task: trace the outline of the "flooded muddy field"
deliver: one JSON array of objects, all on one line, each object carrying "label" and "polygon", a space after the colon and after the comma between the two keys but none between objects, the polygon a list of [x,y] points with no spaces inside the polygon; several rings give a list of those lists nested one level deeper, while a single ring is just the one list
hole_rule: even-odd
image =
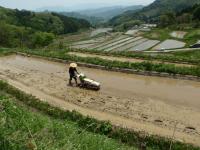
[{"label": "flooded muddy field", "polygon": [[189,81],[155,77],[151,77],[112,72],[84,67],[78,68],[79,72],[85,73],[88,77],[99,81],[102,85],[102,89],[98,92],[91,91],[67,86],[68,78],[68,65],[60,63],[52,62],[45,60],[17,55],[13,55],[0,58],[0,79],[8,80],[13,85],[25,91],[29,90],[32,94],[42,99],[42,95],[47,95],[45,100],[53,99],[55,104],[57,103],[64,107],[64,103],[66,102],[66,109],[70,106],[75,108],[79,107],[80,112],[83,112],[101,120],[110,120],[112,123],[139,130],[143,130],[153,134],[170,137],[173,133],[175,124],[177,124],[175,137],[179,140],[200,145],[200,94],[200,82]]}]

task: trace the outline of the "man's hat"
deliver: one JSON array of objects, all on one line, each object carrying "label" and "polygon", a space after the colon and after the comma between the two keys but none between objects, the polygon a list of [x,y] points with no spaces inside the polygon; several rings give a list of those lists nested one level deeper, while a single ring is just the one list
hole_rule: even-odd
[{"label": "man's hat", "polygon": [[77,64],[76,63],[72,63],[71,62],[70,67],[76,68],[77,66]]}]

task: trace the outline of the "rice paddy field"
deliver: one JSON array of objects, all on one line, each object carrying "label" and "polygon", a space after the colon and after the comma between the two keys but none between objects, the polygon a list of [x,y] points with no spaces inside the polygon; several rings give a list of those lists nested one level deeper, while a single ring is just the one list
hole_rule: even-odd
[{"label": "rice paddy field", "polygon": [[[142,149],[142,144],[147,149],[168,149],[172,143],[173,150],[192,149],[200,149],[192,145],[199,146],[199,104],[198,97],[199,82],[187,80],[129,74],[108,70],[113,67],[155,71],[175,73],[180,73],[186,75],[199,75],[199,70],[196,66],[181,64],[174,64],[170,63],[162,64],[158,61],[150,62],[144,62],[144,60],[123,58],[106,56],[102,57],[72,53],[68,51],[26,50],[21,52],[27,53],[27,55],[11,53],[3,57],[5,49],[0,49],[2,52],[2,56],[0,60],[0,79],[8,82],[12,87],[0,81],[0,114],[2,119],[0,125],[0,138],[1,136],[0,146],[4,150],[27,149],[31,148],[36,149],[100,149],[105,150],[120,149]],[[66,86],[68,76],[66,76],[66,69],[70,60],[72,61],[104,66],[110,65],[108,69],[104,70],[97,68],[92,68],[85,66],[79,66],[79,71],[86,73],[91,79],[97,79],[103,85],[101,91],[97,92]],[[64,60],[59,62],[51,61],[55,58]],[[22,91],[26,93],[34,95],[23,95]],[[22,111],[18,115],[18,108]],[[33,54],[40,56],[35,58]],[[48,61],[45,57],[51,58]],[[9,128],[11,123],[13,128]],[[173,128],[176,123],[176,129]],[[176,132],[173,138],[173,132]],[[22,90],[19,93],[18,89]],[[42,121],[45,121],[44,126]]]},{"label": "rice paddy field", "polygon": [[[74,42],[70,45],[71,48],[80,49],[95,50],[99,51],[112,52],[119,52],[130,51],[132,52],[137,51],[135,52],[152,51],[175,50],[187,48],[191,45],[196,43],[200,38],[199,34],[199,30],[195,29],[196,30],[179,31],[175,31],[168,29],[158,29],[156,28],[148,31],[134,30],[130,30],[126,32],[122,33],[119,33],[111,32],[111,29],[105,30],[107,29],[98,29],[90,33],[93,35],[95,31],[96,31],[95,37],[91,36],[90,36],[84,40],[78,41],[78,40]],[[105,34],[100,34],[103,33]]]}]

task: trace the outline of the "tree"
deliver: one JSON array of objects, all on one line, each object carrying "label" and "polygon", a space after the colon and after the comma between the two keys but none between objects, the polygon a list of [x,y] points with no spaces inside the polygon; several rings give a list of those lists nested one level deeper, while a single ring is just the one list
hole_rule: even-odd
[{"label": "tree", "polygon": [[165,27],[169,25],[169,19],[167,15],[162,15],[161,17],[160,15],[160,19],[159,23],[160,21],[160,26],[163,27]]},{"label": "tree", "polygon": [[200,20],[200,6],[198,7],[194,10],[193,17],[195,20]]},{"label": "tree", "polygon": [[37,32],[33,35],[32,40],[32,45],[34,48],[37,47],[41,47],[49,45],[52,41],[53,43],[54,38],[55,38],[54,34],[45,32]]},{"label": "tree", "polygon": [[11,37],[12,39],[11,35],[11,32],[9,28],[10,27],[5,24],[6,23],[0,22],[0,46],[2,46],[6,47],[11,45],[11,40],[12,42]]},{"label": "tree", "polygon": [[191,23],[192,21],[192,15],[189,13],[186,13],[182,14],[182,15],[177,17],[177,19],[178,23],[182,24],[183,23]]},{"label": "tree", "polygon": [[176,17],[174,13],[170,12],[169,12],[165,14],[160,16],[160,26],[165,27],[166,27],[175,23],[176,21]]}]

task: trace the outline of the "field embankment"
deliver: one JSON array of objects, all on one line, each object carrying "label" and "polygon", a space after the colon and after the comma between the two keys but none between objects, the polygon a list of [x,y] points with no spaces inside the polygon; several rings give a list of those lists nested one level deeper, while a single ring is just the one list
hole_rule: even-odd
[{"label": "field embankment", "polygon": [[[139,62],[139,63],[147,61],[148,60],[143,59],[131,58],[117,56],[119,57],[115,56],[109,56],[98,54],[92,54],[80,52],[68,52],[70,53],[66,53],[73,56],[74,54],[74,56],[83,57],[88,58],[86,57],[95,58],[99,58],[107,60],[116,61],[125,62],[129,62],[134,63]],[[189,64],[184,64],[186,63],[180,64],[182,63],[176,63],[164,62],[157,60],[158,61],[154,60],[151,60],[152,63],[157,63],[157,64],[161,63],[166,64],[174,64],[176,66],[180,66],[191,67],[195,65]]]},{"label": "field embankment", "polygon": [[[1,90],[0,95],[0,116],[1,120],[0,127],[0,150],[14,150],[23,149],[32,150],[41,149],[46,150],[55,149],[82,150],[97,149],[108,150],[106,149],[114,150],[118,149],[127,150],[135,150],[136,148],[122,144],[113,139],[107,137],[102,134],[98,134],[94,133],[88,131],[89,125],[93,125],[88,123],[84,127],[80,127],[81,121],[82,121],[82,124],[87,123],[86,119],[80,120],[80,123],[71,120],[66,111],[65,116],[67,117],[61,116],[61,110],[51,107],[48,104],[37,101],[34,97],[24,94],[16,89],[14,89],[1,81],[0,82],[0,86]],[[24,98],[20,97],[21,94]],[[25,104],[23,104],[23,99]]]}]

